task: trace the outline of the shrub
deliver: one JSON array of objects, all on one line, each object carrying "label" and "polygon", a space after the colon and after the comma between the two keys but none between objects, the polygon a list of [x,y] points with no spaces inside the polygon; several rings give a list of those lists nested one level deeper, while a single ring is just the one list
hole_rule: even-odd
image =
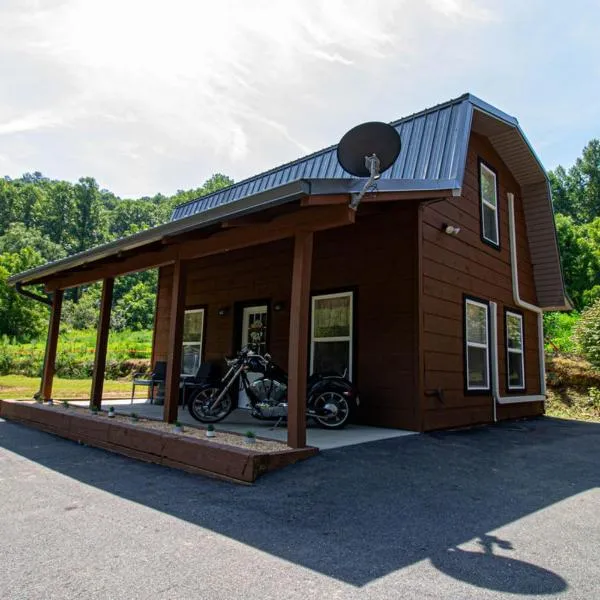
[{"label": "shrub", "polygon": [[580,315],[576,310],[568,313],[564,312],[552,312],[544,314],[545,351],[551,353],[572,354],[576,352],[576,345],[573,336],[574,329],[580,319]]},{"label": "shrub", "polygon": [[596,368],[600,368],[600,300],[597,300],[593,305],[583,311],[577,324],[574,331],[574,339],[578,347],[587,360]]}]

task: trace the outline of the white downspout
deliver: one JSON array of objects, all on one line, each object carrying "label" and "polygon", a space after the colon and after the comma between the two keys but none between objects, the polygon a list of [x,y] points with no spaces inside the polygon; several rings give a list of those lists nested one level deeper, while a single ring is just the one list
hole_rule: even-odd
[{"label": "white downspout", "polygon": [[500,397],[499,392],[499,379],[497,341],[497,303],[490,303],[492,313],[491,317],[492,367],[492,388],[494,399],[494,420],[496,420],[496,403],[503,404],[544,401],[546,397],[545,370],[544,340],[543,327],[543,310],[539,307],[524,301],[520,298],[519,289],[517,252],[516,245],[516,236],[514,210],[514,194],[508,192],[509,235],[513,296],[514,304],[522,309],[537,313],[539,358],[540,386],[540,395],[533,395]]}]

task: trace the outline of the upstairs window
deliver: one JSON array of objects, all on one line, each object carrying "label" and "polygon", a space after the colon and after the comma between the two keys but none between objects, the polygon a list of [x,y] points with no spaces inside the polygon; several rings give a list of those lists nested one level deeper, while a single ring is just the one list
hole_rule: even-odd
[{"label": "upstairs window", "polygon": [[465,353],[466,387],[467,391],[486,391],[490,390],[489,355],[489,304],[469,298],[465,298]]},{"label": "upstairs window", "polygon": [[523,315],[506,310],[505,319],[507,359],[507,375],[508,379],[507,386],[509,391],[522,390],[525,388],[523,337]]},{"label": "upstairs window", "polygon": [[480,161],[479,165],[479,169],[481,213],[481,236],[483,241],[499,249],[499,230],[498,207],[497,178],[495,172],[484,163]]}]

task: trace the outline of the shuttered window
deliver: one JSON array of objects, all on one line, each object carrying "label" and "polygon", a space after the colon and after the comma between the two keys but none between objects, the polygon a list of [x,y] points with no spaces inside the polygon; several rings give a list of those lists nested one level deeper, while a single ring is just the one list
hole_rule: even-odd
[{"label": "shuttered window", "polygon": [[482,162],[480,162],[479,167],[481,212],[481,236],[483,241],[496,247],[499,247],[499,229],[498,206],[497,181],[496,175],[494,171]]},{"label": "shuttered window", "polygon": [[523,390],[525,386],[524,357],[523,330],[523,315],[506,310],[505,317],[505,333],[507,356],[507,386],[509,391],[518,390]]},{"label": "shuttered window", "polygon": [[465,349],[466,389],[470,391],[488,391],[490,387],[489,358],[489,304],[469,298],[465,298]]}]

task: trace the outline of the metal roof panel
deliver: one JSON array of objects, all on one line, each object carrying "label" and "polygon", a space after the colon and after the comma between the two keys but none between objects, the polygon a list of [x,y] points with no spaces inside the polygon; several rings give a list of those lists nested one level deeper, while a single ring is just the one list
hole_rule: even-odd
[{"label": "metal roof panel", "polygon": [[[383,179],[412,180],[416,179],[431,183],[432,189],[438,187],[436,180],[462,179],[458,169],[461,157],[466,154],[466,138],[463,134],[471,123],[467,118],[471,104],[476,103],[479,109],[494,115],[499,114],[507,123],[515,120],[473,96],[468,94],[392,123],[401,136],[402,148],[399,156],[392,168],[382,175]],[[315,153],[237,183],[204,197],[204,201],[192,200],[175,208],[171,216],[172,221],[261,192],[302,179],[346,179],[350,176],[343,171],[337,160],[337,146],[331,146]]]}]

